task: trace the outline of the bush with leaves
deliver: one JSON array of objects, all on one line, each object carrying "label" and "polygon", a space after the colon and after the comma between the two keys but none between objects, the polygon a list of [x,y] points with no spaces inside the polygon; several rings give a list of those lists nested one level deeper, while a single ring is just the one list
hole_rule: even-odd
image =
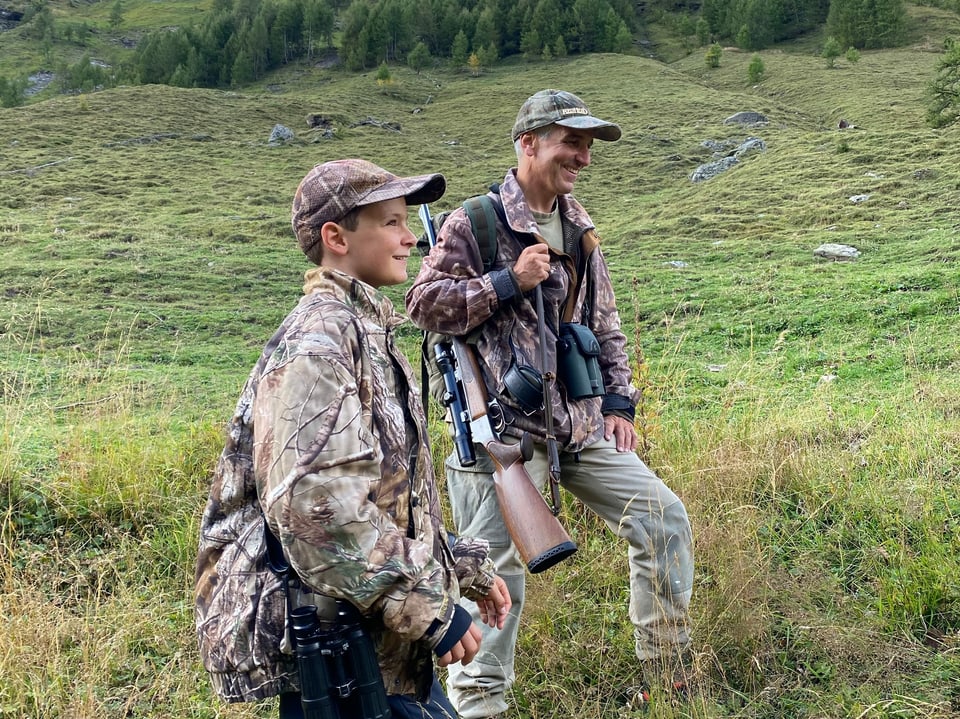
[{"label": "bush with leaves", "polygon": [[26,80],[21,78],[10,80],[0,75],[0,106],[5,107],[15,107],[23,104],[25,97],[25,92],[27,84]]},{"label": "bush with leaves", "polygon": [[393,80],[390,69],[385,60],[379,66],[376,75],[376,81],[378,86],[382,88],[393,84]]}]

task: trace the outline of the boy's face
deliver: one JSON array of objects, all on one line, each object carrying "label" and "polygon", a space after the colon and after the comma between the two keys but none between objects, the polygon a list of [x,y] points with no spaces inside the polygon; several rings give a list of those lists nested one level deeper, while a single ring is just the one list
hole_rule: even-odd
[{"label": "boy's face", "polygon": [[407,265],[411,251],[416,243],[416,237],[407,225],[408,211],[405,199],[403,197],[371,204],[360,209],[356,231],[343,229],[348,248],[341,269],[375,288],[403,283],[407,278]]}]

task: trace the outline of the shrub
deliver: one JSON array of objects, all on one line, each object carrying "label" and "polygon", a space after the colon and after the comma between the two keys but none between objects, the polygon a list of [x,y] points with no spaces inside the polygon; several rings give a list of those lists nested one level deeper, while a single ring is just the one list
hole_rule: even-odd
[{"label": "shrub", "polygon": [[835,66],[835,59],[841,55],[840,43],[831,35],[825,42],[821,54],[822,57],[827,60],[827,67],[832,68]]},{"label": "shrub", "polygon": [[748,67],[748,78],[750,83],[754,84],[760,82],[762,79],[765,71],[765,67],[762,59],[759,54],[754,54]]},{"label": "shrub", "polygon": [[719,43],[714,42],[708,49],[705,55],[706,65],[711,68],[718,68],[720,65],[720,61],[722,54],[722,48]]}]

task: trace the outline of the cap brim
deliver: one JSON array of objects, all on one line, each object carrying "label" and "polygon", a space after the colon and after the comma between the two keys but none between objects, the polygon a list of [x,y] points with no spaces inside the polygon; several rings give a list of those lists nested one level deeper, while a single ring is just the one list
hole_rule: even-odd
[{"label": "cap brim", "polygon": [[444,194],[446,186],[445,178],[441,173],[395,179],[377,188],[364,197],[362,201],[356,206],[361,206],[392,199],[404,197],[407,205],[430,203],[436,201]]},{"label": "cap brim", "polygon": [[588,131],[597,139],[605,141],[616,141],[620,139],[621,135],[621,129],[618,125],[587,115],[578,115],[555,121],[555,124],[575,129]]}]

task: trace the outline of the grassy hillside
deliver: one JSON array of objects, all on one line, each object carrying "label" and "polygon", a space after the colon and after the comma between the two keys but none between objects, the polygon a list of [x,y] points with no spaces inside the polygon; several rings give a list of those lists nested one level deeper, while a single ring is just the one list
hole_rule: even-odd
[{"label": "grassy hillside", "polygon": [[[957,128],[933,132],[923,124],[923,92],[944,35],[959,33],[956,14],[912,7],[913,45],[826,67],[814,37],[764,53],[765,79],[748,86],[749,54],[725,50],[719,68],[708,71],[700,50],[672,64],[617,55],[499,66],[479,76],[393,69],[395,83],[381,89],[372,76],[298,66],[240,93],[134,86],[0,110],[0,518],[0,609],[9,626],[0,642],[0,717],[244,717],[269,715],[273,707],[222,707],[211,695],[194,649],[190,593],[198,517],[225,421],[259,348],[297,298],[305,262],[289,230],[289,205],[298,180],[318,161],[362,155],[398,172],[442,171],[450,183],[444,208],[498,180],[513,160],[508,132],[521,101],[537,89],[558,86],[581,94],[598,114],[623,124],[623,140],[599,144],[576,189],[603,235],[646,404],[641,424],[647,461],[684,497],[694,523],[698,558],[694,615],[703,697],[679,707],[658,700],[646,717],[952,717],[960,713],[958,552],[960,443],[958,244]],[[530,581],[531,606],[521,636],[515,717],[619,717],[614,690],[634,680],[626,612],[625,556],[610,534],[568,497],[563,518],[581,547],[575,559]],[[752,135],[767,147],[711,181],[694,184],[689,173],[713,157],[704,140],[741,142]],[[862,253],[854,263],[818,261],[812,251],[826,241],[854,245]],[[770,122],[750,129],[722,122],[742,109],[762,112]],[[278,147],[266,144],[277,122],[294,129],[298,141]],[[332,119],[333,139],[306,125],[311,112]],[[411,326],[403,336],[413,358],[418,335]],[[399,123],[399,132],[364,121]]]}]

